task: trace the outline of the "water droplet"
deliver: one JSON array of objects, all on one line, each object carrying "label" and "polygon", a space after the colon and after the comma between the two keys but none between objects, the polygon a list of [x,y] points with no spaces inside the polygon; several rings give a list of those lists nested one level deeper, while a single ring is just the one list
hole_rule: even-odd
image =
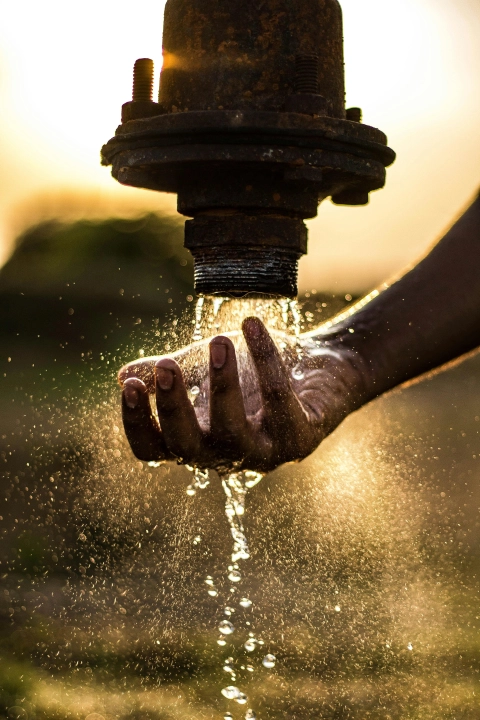
[{"label": "water droplet", "polygon": [[222,695],[228,699],[235,699],[240,696],[240,692],[238,688],[234,686],[229,686],[221,690]]},{"label": "water droplet", "polygon": [[194,487],[204,490],[210,483],[209,478],[209,469],[203,470],[198,469],[200,468],[194,468],[194,478],[195,476]]},{"label": "water droplet", "polygon": [[237,550],[238,545],[235,545],[235,551],[232,555],[232,560],[237,561],[235,560],[243,559],[241,560],[246,560],[250,558],[250,553],[246,550],[243,548],[241,548]]},{"label": "water droplet", "polygon": [[150,461],[147,463],[149,467],[153,468],[157,468],[163,465],[164,463],[165,462],[157,461]]},{"label": "water droplet", "polygon": [[252,709],[248,709],[245,715],[245,720],[256,720],[256,714]]},{"label": "water droplet", "polygon": [[202,536],[198,535],[193,539],[193,544],[196,545],[198,545],[201,541],[201,537]]},{"label": "water droplet", "polygon": [[296,380],[300,380],[304,379],[305,375],[303,370],[300,366],[296,366],[292,371],[292,377]]},{"label": "water droplet", "polygon": [[197,299],[195,314],[195,330],[193,336],[193,341],[198,341],[202,339],[202,321],[203,309],[205,298],[201,296]]},{"label": "water droplet", "polygon": [[241,692],[240,692],[237,697],[234,698],[237,703],[242,704],[242,705],[247,703],[248,699],[247,695]]},{"label": "water droplet", "polygon": [[246,598],[241,598],[241,600],[239,602],[240,606],[244,607],[245,608],[251,607],[252,603],[252,602],[250,599]]},{"label": "water droplet", "polygon": [[222,637],[221,637],[217,640],[217,644],[220,646],[225,646],[226,644],[226,640]]},{"label": "water droplet", "polygon": [[226,712],[224,715],[224,720],[233,720],[233,716],[230,712]]},{"label": "water droplet", "polygon": [[247,664],[246,669],[248,672],[253,673],[254,671],[254,667],[252,665],[248,665]]},{"label": "water droplet", "polygon": [[196,396],[198,396],[200,392],[200,388],[197,386],[193,386],[190,390],[191,395]]},{"label": "water droplet", "polygon": [[193,485],[189,485],[186,490],[186,494],[189,496],[193,496],[196,494],[196,490],[194,486]]},{"label": "water droplet", "polygon": [[224,621],[221,621],[218,628],[220,632],[224,635],[229,635],[233,633],[235,629],[232,623],[227,620],[222,620]]},{"label": "water droplet", "polygon": [[214,585],[214,581],[212,576],[207,576],[206,580],[205,581],[206,584],[212,586]]},{"label": "water droplet", "polygon": [[230,665],[226,664],[223,666],[223,670],[226,672],[234,674],[232,673],[234,673],[233,669]]},{"label": "water droplet", "polygon": [[412,643],[410,643],[407,645],[407,649],[410,651],[414,650],[413,649],[413,647]]},{"label": "water droplet", "polygon": [[244,647],[247,652],[251,652],[255,650],[256,646],[256,642],[251,639],[250,639],[245,642]]},{"label": "water droplet", "polygon": [[233,608],[229,606],[226,606],[223,613],[229,617],[235,612],[235,608]]},{"label": "water droplet", "polygon": [[228,574],[228,579],[235,583],[240,582],[241,578],[241,573],[237,570],[233,570]]},{"label": "water droplet", "polygon": [[245,512],[244,498],[243,500],[243,498],[239,500],[234,500],[234,506],[235,514],[238,516],[243,516]]},{"label": "water droplet", "polygon": [[269,669],[274,667],[276,663],[276,658],[273,654],[268,654],[263,658],[262,663],[264,667]]},{"label": "water droplet", "polygon": [[212,588],[213,589],[211,589],[207,591],[209,596],[213,597],[217,597],[218,595],[218,594],[217,590],[216,590]]},{"label": "water droplet", "polygon": [[336,610],[334,611],[338,613],[341,612],[341,607],[338,605],[336,605],[334,609]]},{"label": "water droplet", "polygon": [[251,489],[261,481],[264,475],[261,473],[250,471],[245,471],[245,484],[246,488]]}]

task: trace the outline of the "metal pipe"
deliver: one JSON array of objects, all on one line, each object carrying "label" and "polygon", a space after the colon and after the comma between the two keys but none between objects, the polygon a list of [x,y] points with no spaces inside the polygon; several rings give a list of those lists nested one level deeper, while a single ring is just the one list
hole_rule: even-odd
[{"label": "metal pipe", "polygon": [[186,221],[185,244],[194,256],[196,292],[240,295],[256,293],[294,297],[297,293],[297,267],[299,258],[307,251],[307,233],[303,220],[316,216],[319,202],[330,195],[335,204],[366,205],[370,192],[385,186],[385,169],[395,158],[382,131],[362,124],[359,108],[345,109],[342,16],[338,0],[193,0],[168,0],[165,8],[162,69],[158,102],[136,96],[122,107],[122,123],[114,136],[102,149],[102,162],[112,166],[112,176],[124,184],[178,194],[178,211],[191,219]]}]

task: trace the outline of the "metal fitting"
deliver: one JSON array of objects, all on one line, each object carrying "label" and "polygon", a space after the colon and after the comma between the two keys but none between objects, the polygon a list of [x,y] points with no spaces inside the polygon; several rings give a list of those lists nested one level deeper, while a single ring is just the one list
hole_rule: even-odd
[{"label": "metal fitting", "polygon": [[153,101],[154,62],[148,58],[142,58],[135,61],[133,73],[132,101],[126,103],[122,105],[122,124],[137,119],[156,116],[161,113],[161,106]]},{"label": "metal fitting", "polygon": [[338,0],[278,0],[263,6],[238,0],[189,0],[187,13],[185,0],[166,0],[163,37],[164,57],[158,104],[141,94],[150,82],[141,80],[143,70],[151,79],[151,66],[143,59],[138,71],[141,93],[123,107],[121,127],[102,149],[103,164],[112,166],[112,175],[123,184],[178,194],[178,211],[187,216],[185,240],[195,259],[195,283],[197,292],[230,294],[265,293],[295,297],[298,258],[308,249],[304,219],[316,216],[319,202],[330,196],[335,203],[356,205],[368,202],[369,192],[385,186],[385,169],[396,158],[381,131],[361,123],[360,109],[345,109],[342,15]]},{"label": "metal fitting", "polygon": [[348,121],[360,123],[362,122],[362,112],[361,108],[355,107],[351,107],[346,110],[346,118]]}]

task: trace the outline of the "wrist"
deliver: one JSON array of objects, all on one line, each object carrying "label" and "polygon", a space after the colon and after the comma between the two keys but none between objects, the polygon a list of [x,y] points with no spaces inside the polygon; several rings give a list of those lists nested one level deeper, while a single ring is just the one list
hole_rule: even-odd
[{"label": "wrist", "polygon": [[322,353],[328,351],[337,361],[349,379],[350,391],[358,407],[368,402],[389,389],[388,378],[388,359],[385,344],[375,331],[377,320],[377,312],[372,312],[371,305],[368,312],[353,311],[348,315],[342,315],[304,338],[312,348],[314,355],[318,357]]},{"label": "wrist", "polygon": [[311,369],[317,376],[328,406],[332,422],[331,431],[349,414],[363,406],[379,394],[374,387],[374,381],[375,375],[362,353],[354,344],[349,337],[345,337],[342,332],[326,336],[321,335],[302,339],[302,347],[307,361],[305,365]]}]

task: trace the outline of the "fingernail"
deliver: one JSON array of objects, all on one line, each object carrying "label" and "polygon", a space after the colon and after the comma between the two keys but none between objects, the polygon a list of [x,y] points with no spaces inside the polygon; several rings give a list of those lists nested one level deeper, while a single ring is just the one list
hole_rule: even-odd
[{"label": "fingernail", "polygon": [[215,342],[210,343],[210,349],[212,364],[215,369],[221,369],[224,365],[226,360],[227,354],[227,347],[223,343]]},{"label": "fingernail", "polygon": [[131,385],[126,384],[124,387],[124,396],[126,405],[131,409],[135,409],[139,402],[140,397],[137,389]]},{"label": "fingernail", "polygon": [[161,390],[167,391],[172,389],[174,379],[174,375],[172,371],[162,367],[157,367],[156,372],[157,382]]}]

